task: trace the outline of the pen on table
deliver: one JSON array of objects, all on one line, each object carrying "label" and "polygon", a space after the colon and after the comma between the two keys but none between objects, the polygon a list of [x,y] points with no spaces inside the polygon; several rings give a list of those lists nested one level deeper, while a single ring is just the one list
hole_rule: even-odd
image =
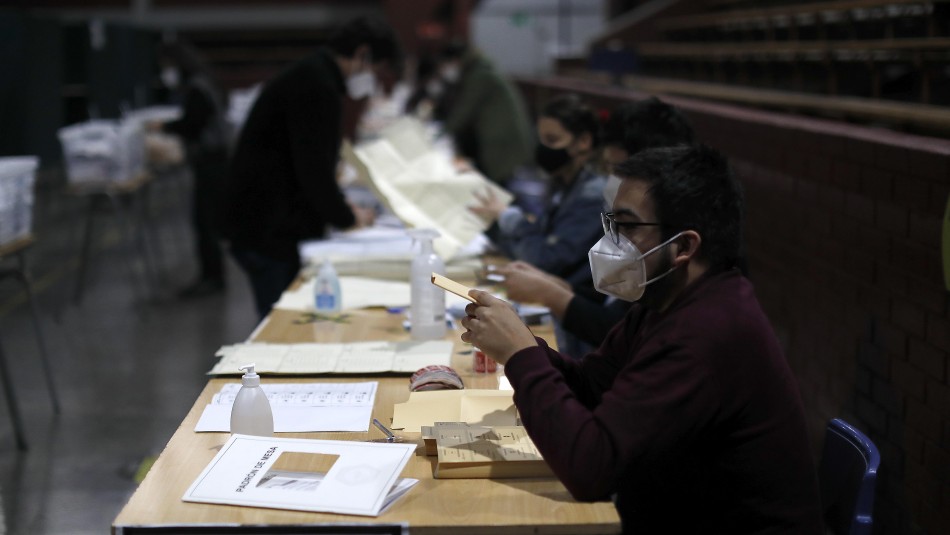
[{"label": "pen on table", "polygon": [[373,419],[373,424],[385,434],[387,438],[387,441],[393,442],[396,438],[394,434],[376,418]]}]

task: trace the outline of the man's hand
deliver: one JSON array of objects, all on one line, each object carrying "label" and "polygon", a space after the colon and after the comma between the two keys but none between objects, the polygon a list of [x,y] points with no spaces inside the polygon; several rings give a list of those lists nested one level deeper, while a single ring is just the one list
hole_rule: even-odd
[{"label": "man's hand", "polygon": [[537,346],[537,342],[531,332],[508,303],[494,297],[490,293],[479,290],[471,290],[468,294],[477,301],[466,306],[466,317],[462,318],[461,324],[467,331],[461,335],[462,341],[473,344],[494,360],[504,365],[517,352],[528,347]]}]

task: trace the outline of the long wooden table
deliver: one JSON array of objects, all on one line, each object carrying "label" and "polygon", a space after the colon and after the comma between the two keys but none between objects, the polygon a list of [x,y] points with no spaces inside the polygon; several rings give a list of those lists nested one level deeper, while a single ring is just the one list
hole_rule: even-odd
[{"label": "long wooden table", "polygon": [[[241,380],[237,377],[211,379],[143,481],[113,523],[114,535],[146,533],[378,533],[388,525],[397,527],[395,532],[418,534],[520,534],[603,534],[620,532],[619,519],[612,502],[580,503],[573,499],[562,484],[553,478],[440,480],[433,479],[434,458],[425,456],[417,433],[403,435],[420,443],[416,453],[403,471],[401,476],[419,479],[419,483],[377,518],[184,502],[179,499],[230,436],[226,433],[197,433],[192,431],[205,405],[224,384]],[[402,315],[376,310],[349,311],[346,323],[297,323],[303,314],[276,309],[253,335],[253,340],[275,342],[351,342],[377,339],[400,340],[409,338],[401,325]],[[394,404],[408,400],[408,376],[372,376],[379,384],[372,416],[390,423]],[[454,340],[453,367],[462,375],[466,388],[497,388],[500,374],[473,374],[470,347],[461,342],[457,331],[448,333],[446,339]],[[381,438],[382,434],[371,425],[369,432],[289,433],[280,436],[342,440],[365,440]],[[320,376],[322,377],[263,377],[264,382],[339,382],[363,380],[367,377]],[[550,336],[550,330],[538,329],[539,336]],[[362,526],[354,532],[343,526]]]}]

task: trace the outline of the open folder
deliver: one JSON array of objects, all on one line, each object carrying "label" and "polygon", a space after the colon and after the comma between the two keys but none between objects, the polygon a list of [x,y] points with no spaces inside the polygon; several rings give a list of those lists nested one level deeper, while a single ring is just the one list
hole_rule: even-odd
[{"label": "open folder", "polygon": [[186,501],[371,516],[377,516],[385,507],[412,487],[418,480],[398,478],[416,448],[416,444],[382,443],[298,439],[232,435],[185,493],[181,500]]},{"label": "open folder", "polygon": [[427,391],[410,393],[408,401],[394,406],[393,429],[402,429],[408,432],[421,432],[422,426],[431,426],[436,422],[464,422],[475,425],[490,426],[513,426],[518,424],[517,412],[512,399],[513,391],[487,390],[466,390]]}]

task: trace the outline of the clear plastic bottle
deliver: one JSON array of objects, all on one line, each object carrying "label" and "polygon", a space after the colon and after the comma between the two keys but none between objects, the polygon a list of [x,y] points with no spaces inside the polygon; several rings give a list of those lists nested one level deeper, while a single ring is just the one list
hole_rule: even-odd
[{"label": "clear plastic bottle", "polygon": [[314,302],[317,311],[327,313],[338,312],[341,307],[341,293],[339,280],[336,272],[328,258],[324,262],[317,275],[314,282]]},{"label": "clear plastic bottle", "polygon": [[231,433],[260,436],[273,436],[274,427],[272,410],[268,399],[260,384],[260,377],[255,371],[255,364],[250,364],[239,368],[246,372],[242,379],[242,386],[235,398],[231,411],[230,422],[230,429]]},{"label": "clear plastic bottle", "polygon": [[443,274],[445,270],[443,261],[433,250],[433,239],[439,237],[439,233],[432,229],[413,229],[408,232],[413,239],[420,244],[420,251],[412,260],[410,280],[411,284],[410,331],[411,338],[417,340],[431,340],[444,338],[446,332],[445,305],[445,292],[431,283],[432,272]]}]

